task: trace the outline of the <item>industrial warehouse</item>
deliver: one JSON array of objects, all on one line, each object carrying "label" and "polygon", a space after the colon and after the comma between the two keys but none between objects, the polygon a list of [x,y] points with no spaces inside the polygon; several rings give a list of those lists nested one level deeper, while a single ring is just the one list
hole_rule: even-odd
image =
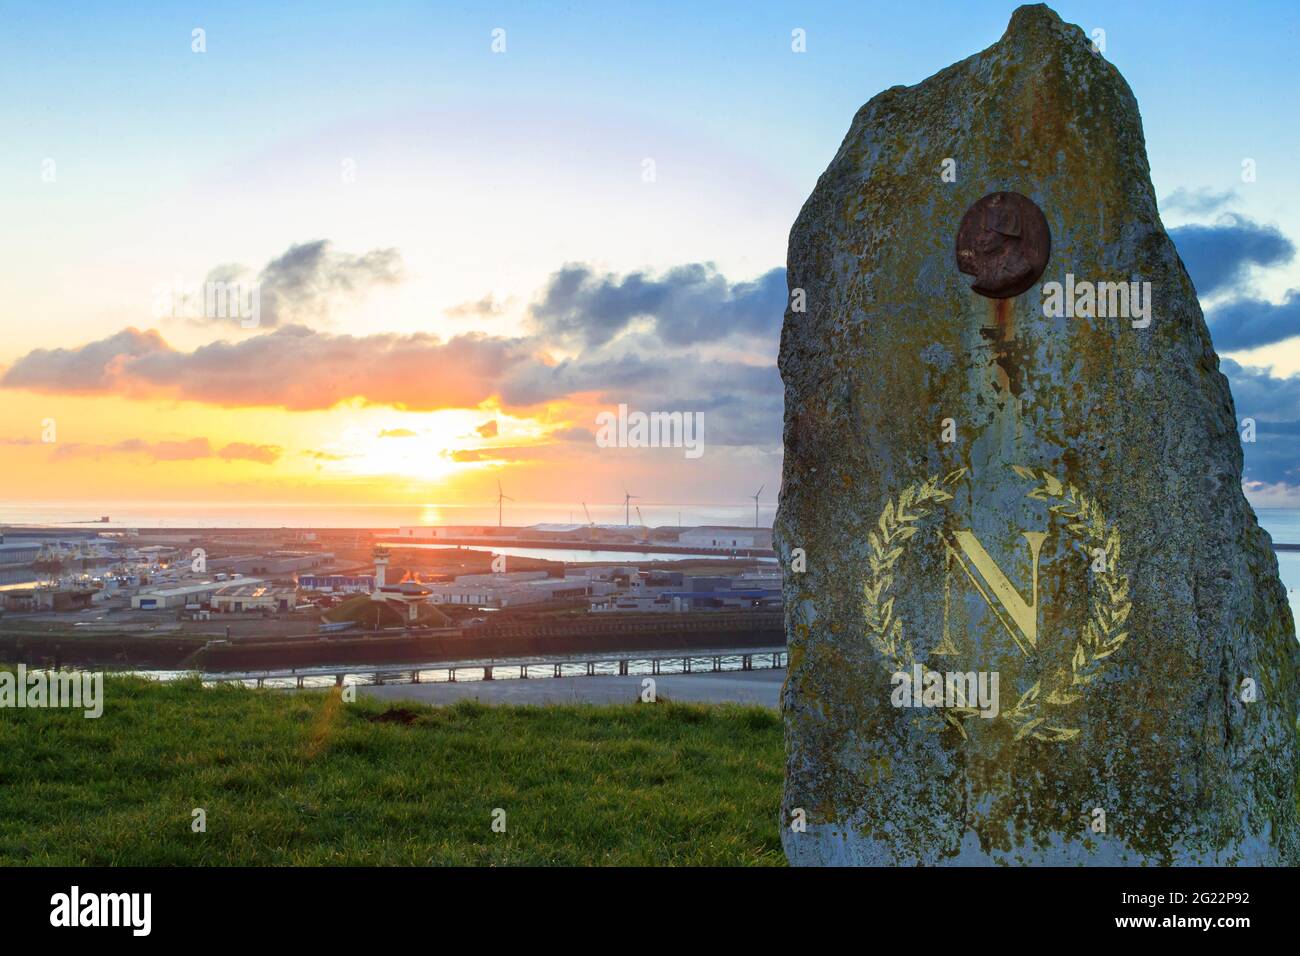
[{"label": "industrial warehouse", "polygon": [[781,574],[770,556],[770,530],[714,527],[654,528],[572,523],[527,526],[407,526],[391,530],[152,529],[7,527],[0,542],[0,633],[29,633],[33,627],[52,633],[206,637],[218,641],[377,632],[479,627],[527,613],[530,620],[602,620],[778,611],[781,606]]}]

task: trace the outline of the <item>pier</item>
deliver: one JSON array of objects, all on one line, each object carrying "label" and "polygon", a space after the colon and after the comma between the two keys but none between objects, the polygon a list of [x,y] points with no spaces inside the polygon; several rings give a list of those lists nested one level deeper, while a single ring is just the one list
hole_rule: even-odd
[{"label": "pier", "polygon": [[205,684],[240,683],[272,689],[310,689],[351,684],[361,686],[471,681],[544,679],[551,678],[715,673],[785,668],[788,660],[787,648],[774,646],[761,648],[715,649],[698,651],[605,653],[589,656],[576,655],[563,660],[537,658],[461,660],[422,663],[401,668],[321,666],[298,670],[202,674]]}]

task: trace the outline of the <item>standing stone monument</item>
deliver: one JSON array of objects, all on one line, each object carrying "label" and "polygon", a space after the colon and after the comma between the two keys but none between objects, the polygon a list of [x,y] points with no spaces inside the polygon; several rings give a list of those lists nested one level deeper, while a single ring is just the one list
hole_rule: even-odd
[{"label": "standing stone monument", "polygon": [[1269,541],[1244,497],[1237,417],[1190,280],[1158,217],[1135,96],[1081,30],[1042,5],[1019,8],[998,43],[912,87],[891,87],[863,106],[791,231],[780,368],[786,388],[785,463],[778,523],[790,657],[783,697],[788,755],[781,833],[793,864],[1294,864],[1297,860],[1296,633]]}]

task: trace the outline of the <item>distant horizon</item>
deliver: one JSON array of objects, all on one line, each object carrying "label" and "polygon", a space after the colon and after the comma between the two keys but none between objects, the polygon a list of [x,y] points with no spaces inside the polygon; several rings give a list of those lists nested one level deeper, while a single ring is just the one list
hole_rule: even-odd
[{"label": "distant horizon", "polygon": [[[497,526],[496,504],[426,503],[219,502],[154,501],[146,502],[88,502],[75,500],[51,501],[0,502],[0,527],[76,526],[83,529],[185,526],[200,528],[378,529],[411,526],[468,525]],[[777,502],[774,496],[769,504],[759,504],[760,525],[753,525],[753,504],[721,501],[668,502],[651,500],[640,504],[647,527],[677,527],[679,511],[682,526],[722,526],[772,531]],[[332,515],[352,513],[404,512],[418,519],[434,519],[438,511],[456,515],[456,520],[416,520],[389,522],[346,520],[331,523],[296,524],[270,520],[222,522],[222,518],[245,512],[264,512],[269,516],[278,509]],[[506,510],[502,527],[524,527],[542,523],[586,525],[580,502],[576,507],[564,502],[534,502],[522,500]],[[638,528],[633,510],[633,524],[623,523],[623,502],[586,502],[594,524]],[[1285,505],[1252,505],[1267,531],[1266,515],[1300,517],[1300,507]],[[1300,541],[1300,520],[1294,542]],[[110,522],[100,522],[101,516],[109,516]]]},{"label": "distant horizon", "polygon": [[[383,503],[367,504],[218,502],[199,504],[184,502],[95,503],[51,502],[0,503],[0,526],[77,526],[84,529],[184,526],[193,527],[344,529],[394,528],[404,526],[464,525],[497,526],[496,504],[411,504]],[[681,526],[723,526],[753,529],[753,504],[717,502],[650,502],[640,504],[647,527],[677,527],[677,512],[681,512]],[[541,523],[586,524],[580,504],[575,507],[566,503],[522,502],[506,510],[502,527],[524,527]],[[620,502],[587,502],[594,524],[639,528],[634,508],[631,525],[624,524],[624,504]],[[315,513],[321,520],[298,524],[273,520],[276,511],[294,510],[293,518]],[[771,530],[776,500],[760,506],[760,530]],[[413,519],[378,523],[372,517],[379,512],[395,517],[394,512],[403,512]],[[439,511],[455,516],[457,520],[433,520]],[[112,519],[108,524],[97,519],[105,514]],[[342,520],[326,522],[325,515]],[[373,520],[362,520],[369,513]]]}]

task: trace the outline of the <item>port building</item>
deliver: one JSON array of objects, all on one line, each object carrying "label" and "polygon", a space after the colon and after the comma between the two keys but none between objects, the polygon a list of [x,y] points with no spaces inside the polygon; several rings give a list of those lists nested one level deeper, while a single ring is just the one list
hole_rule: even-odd
[{"label": "port building", "polygon": [[[232,582],[215,580],[144,590],[130,598],[132,609],[145,610],[157,610],[175,608],[182,608],[190,604],[210,603],[212,597],[219,591],[229,586]],[[243,585],[263,583],[258,579],[241,579],[238,583]]]},{"label": "port building", "polygon": [[295,607],[296,591],[294,587],[260,584],[241,583],[225,586],[212,595],[210,602],[212,611],[220,613],[260,612],[287,612]]}]

